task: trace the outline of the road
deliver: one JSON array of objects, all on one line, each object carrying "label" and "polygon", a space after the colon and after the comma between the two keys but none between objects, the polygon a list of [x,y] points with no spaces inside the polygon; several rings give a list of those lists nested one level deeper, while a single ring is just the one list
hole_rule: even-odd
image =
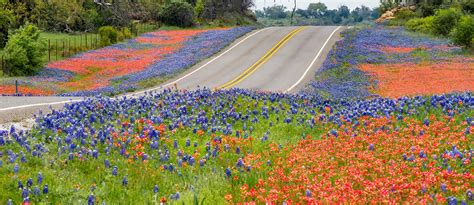
[{"label": "road", "polygon": [[[321,65],[332,46],[339,38],[338,34],[344,28],[331,26],[323,27],[310,27],[272,27],[254,31],[239,39],[223,51],[208,59],[194,66],[175,78],[161,85],[145,91],[156,90],[176,86],[180,89],[193,89],[205,87],[215,89],[242,88],[270,91],[296,92],[315,76],[313,75]],[[81,100],[83,98],[63,97],[0,97],[0,123],[24,119],[39,111],[48,112],[50,107],[59,108],[65,103]],[[146,91],[133,92],[125,95],[141,95]]]}]

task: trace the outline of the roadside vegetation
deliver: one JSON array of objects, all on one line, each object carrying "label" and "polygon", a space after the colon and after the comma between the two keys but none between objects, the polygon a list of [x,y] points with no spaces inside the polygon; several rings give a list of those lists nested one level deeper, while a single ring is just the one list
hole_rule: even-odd
[{"label": "roadside vegetation", "polygon": [[318,2],[320,3],[310,3],[307,9],[296,9],[294,12],[282,5],[276,5],[263,8],[264,9],[255,11],[259,23],[268,26],[277,26],[300,25],[352,25],[373,20],[379,18],[380,12],[378,8],[372,9],[363,5],[350,10],[347,6],[343,5],[336,9],[329,9],[324,3]]},{"label": "roadside vegetation", "polygon": [[[221,2],[195,0],[183,1],[124,1],[96,0],[76,0],[70,1],[54,0],[50,1],[34,0],[19,1],[7,0],[0,0],[0,56],[14,56],[11,49],[7,50],[4,48],[16,30],[26,25],[35,26],[40,32],[40,38],[36,39],[35,45],[47,44],[47,53],[41,56],[41,63],[18,65],[21,63],[10,61],[2,61],[0,76],[12,76],[31,75],[37,73],[47,61],[60,60],[74,55],[78,53],[107,46],[146,32],[158,29],[162,25],[170,26],[189,27],[208,25],[213,27],[222,26],[247,25],[253,23],[255,18],[249,9],[252,5],[252,1],[244,0],[233,0],[223,7]],[[31,67],[35,68],[33,73],[29,72]],[[42,46],[37,49],[44,49]]]},{"label": "roadside vegetation", "polygon": [[[433,1],[429,3],[418,3],[410,7],[405,7],[399,10],[395,15],[395,19],[389,20],[388,25],[398,25],[403,26],[408,30],[445,38],[449,38],[455,44],[468,49],[474,47],[474,2],[469,0],[462,0],[458,1],[449,2],[439,1]],[[395,4],[382,6],[383,10],[389,10],[390,8],[400,6]]]}]

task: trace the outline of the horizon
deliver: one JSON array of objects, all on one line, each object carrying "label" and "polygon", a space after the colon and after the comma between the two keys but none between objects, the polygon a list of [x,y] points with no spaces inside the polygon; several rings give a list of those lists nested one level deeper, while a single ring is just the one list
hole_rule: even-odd
[{"label": "horizon", "polygon": [[[379,0],[368,0],[364,1],[356,0],[343,0],[339,1],[323,0],[297,0],[297,9],[306,9],[310,3],[316,3],[320,2],[325,3],[329,10],[330,9],[336,9],[340,7],[341,5],[345,5],[349,7],[351,10],[357,7],[359,7],[363,5],[368,7],[372,9],[379,6],[380,2]],[[255,6],[252,7],[253,10],[263,10],[264,7],[267,7],[277,5],[283,5],[288,9],[289,9],[293,8],[294,2],[295,1],[287,0],[257,0],[259,1],[255,1]]]}]

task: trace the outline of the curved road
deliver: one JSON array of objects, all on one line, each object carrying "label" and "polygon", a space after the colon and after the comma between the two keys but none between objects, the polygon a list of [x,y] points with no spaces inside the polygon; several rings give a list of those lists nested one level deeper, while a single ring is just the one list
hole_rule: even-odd
[{"label": "curved road", "polygon": [[[236,87],[269,91],[296,92],[314,77],[314,73],[322,64],[333,44],[338,40],[339,34],[344,28],[331,26],[323,27],[314,27],[271,27],[252,32],[237,40],[225,50],[206,60],[196,65],[177,77],[160,86],[143,91],[127,94],[129,96],[141,95],[146,91],[158,90],[168,87],[177,87],[181,89],[193,89],[205,87],[215,89]],[[39,111],[48,112],[50,107],[59,108],[65,103],[80,100],[84,98],[60,97],[0,97],[0,123],[24,119],[31,116]]]}]

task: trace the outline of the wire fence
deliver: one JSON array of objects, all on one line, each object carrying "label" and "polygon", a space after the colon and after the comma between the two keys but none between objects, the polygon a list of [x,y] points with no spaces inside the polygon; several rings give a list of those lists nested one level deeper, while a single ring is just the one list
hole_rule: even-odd
[{"label": "wire fence", "polygon": [[[55,61],[70,57],[82,52],[90,50],[94,50],[103,47],[100,42],[100,38],[99,34],[95,33],[80,33],[70,38],[60,39],[46,39],[47,43],[47,53],[44,60],[48,62]],[[149,24],[136,24],[134,28],[131,30],[133,38],[142,34],[153,31],[160,27],[159,25]],[[3,53],[0,53],[0,62],[1,70],[0,76],[11,76],[12,73],[6,61],[6,58]]]}]

